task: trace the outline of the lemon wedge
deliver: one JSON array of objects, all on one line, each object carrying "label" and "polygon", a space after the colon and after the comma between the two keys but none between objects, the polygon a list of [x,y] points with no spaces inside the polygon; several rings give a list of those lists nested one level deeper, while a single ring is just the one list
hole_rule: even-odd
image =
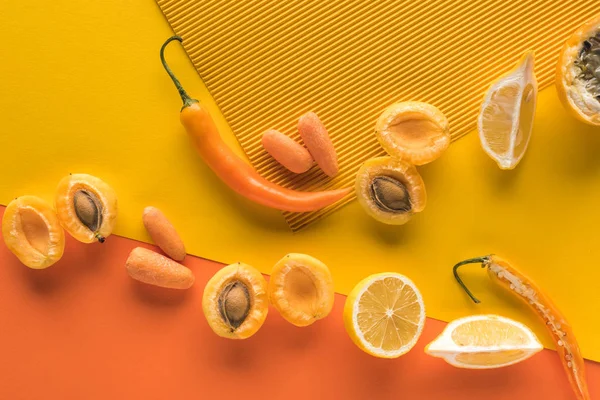
[{"label": "lemon wedge", "polygon": [[455,320],[448,324],[440,336],[426,346],[425,352],[432,356],[442,358],[448,363],[456,367],[471,369],[487,369],[503,367],[523,361],[544,348],[532,331],[524,325],[511,319],[494,315],[476,315]]},{"label": "lemon wedge", "polygon": [[347,298],[344,309],[344,321],[345,327],[350,337],[359,348],[371,355],[383,358],[396,358],[408,352],[416,343],[423,329],[425,321],[425,310],[422,296],[412,281],[403,275],[396,273],[382,273],[370,276],[359,283],[352,291]]},{"label": "lemon wedge", "polygon": [[481,143],[484,150],[491,158],[495,160],[501,169],[514,169],[524,155],[530,140],[535,112],[538,87],[536,78],[534,74],[534,52],[528,52],[522,58],[515,69],[492,84],[484,99],[478,119],[478,130]]}]

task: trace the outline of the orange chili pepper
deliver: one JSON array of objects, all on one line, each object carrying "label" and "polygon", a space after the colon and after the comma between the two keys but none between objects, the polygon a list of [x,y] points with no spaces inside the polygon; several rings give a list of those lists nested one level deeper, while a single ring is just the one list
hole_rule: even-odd
[{"label": "orange chili pepper", "polygon": [[480,303],[465,285],[459,276],[457,271],[459,267],[466,264],[481,263],[483,268],[487,268],[488,274],[493,281],[515,294],[529,306],[544,322],[555,344],[566,374],[578,400],[586,400],[590,399],[585,377],[584,361],[572,330],[569,324],[548,296],[544,294],[536,284],[520,272],[515,269],[506,261],[494,255],[465,260],[455,265],[453,269],[454,275],[457,281],[475,303]]},{"label": "orange chili pepper", "polygon": [[236,192],[260,204],[285,211],[300,212],[314,211],[330,205],[338,201],[351,192],[352,188],[315,192],[304,192],[288,189],[273,183],[260,176],[256,171],[233,152],[222,139],[210,114],[197,100],[191,98],[186,92],[166,63],[164,56],[164,50],[167,45],[174,40],[182,42],[182,38],[178,36],[172,36],[162,45],[160,55],[163,66],[173,81],[183,101],[183,105],[180,115],[180,120],[191,138],[196,149],[206,163],[220,179]]}]

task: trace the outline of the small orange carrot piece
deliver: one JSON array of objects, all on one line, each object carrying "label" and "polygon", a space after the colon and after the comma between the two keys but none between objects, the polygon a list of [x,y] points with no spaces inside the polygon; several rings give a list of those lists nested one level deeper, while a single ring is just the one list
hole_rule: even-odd
[{"label": "small orange carrot piece", "polygon": [[326,175],[332,177],[336,175],[339,170],[336,152],[325,127],[317,115],[313,112],[309,112],[300,117],[298,124],[298,130],[307,148],[316,162]]},{"label": "small orange carrot piece", "polygon": [[311,167],[314,161],[309,151],[304,147],[289,137],[274,129],[270,129],[265,132],[262,137],[262,144],[266,151],[277,161],[283,166],[292,172],[299,174],[308,171]]},{"label": "small orange carrot piece", "polygon": [[172,224],[160,210],[156,207],[148,206],[144,210],[142,219],[145,227],[153,241],[167,255],[171,258],[177,261],[183,261],[186,255],[185,245]]},{"label": "small orange carrot piece", "polygon": [[184,266],[160,254],[142,247],[138,247],[132,250],[126,262],[126,268],[128,273],[132,278],[145,283],[166,288],[179,289],[187,289],[193,285],[195,278],[191,270]]}]

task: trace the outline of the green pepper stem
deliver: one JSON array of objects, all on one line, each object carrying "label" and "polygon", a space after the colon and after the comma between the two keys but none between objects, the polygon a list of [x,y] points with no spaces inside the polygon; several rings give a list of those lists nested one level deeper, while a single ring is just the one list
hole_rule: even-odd
[{"label": "green pepper stem", "polygon": [[467,287],[462,280],[458,274],[458,268],[463,265],[469,264],[480,263],[482,264],[482,268],[485,268],[487,263],[489,260],[489,256],[482,257],[478,257],[464,260],[456,264],[453,268],[453,273],[455,278],[459,284],[463,289],[475,303],[480,303],[480,300],[477,299]]},{"label": "green pepper stem", "polygon": [[160,50],[160,56],[162,64],[166,71],[169,75],[176,87],[183,102],[183,106],[182,109],[187,107],[195,103],[198,103],[198,100],[191,98],[187,93],[168,65],[165,60],[164,53],[166,47],[170,42],[175,41],[179,41],[181,44],[183,40],[180,36],[172,36],[163,44]]}]

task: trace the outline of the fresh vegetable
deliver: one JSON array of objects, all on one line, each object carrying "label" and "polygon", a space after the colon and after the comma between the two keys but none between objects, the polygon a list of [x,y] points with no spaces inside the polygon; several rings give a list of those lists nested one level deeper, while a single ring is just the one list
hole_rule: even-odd
[{"label": "fresh vegetable", "polygon": [[235,263],[221,269],[207,283],[203,294],[202,305],[204,314],[211,329],[219,336],[232,339],[245,339],[255,334],[263,324],[266,318],[268,311],[267,282],[260,272],[255,268],[243,263]]},{"label": "fresh vegetable", "polygon": [[314,211],[330,205],[340,200],[351,192],[351,188],[317,192],[302,192],[284,188],[269,181],[259,175],[254,169],[235,154],[222,139],[208,110],[195,99],[190,98],[166,63],[164,56],[164,51],[167,45],[173,41],[183,42],[179,36],[173,36],[163,44],[160,53],[162,64],[174,83],[180,94],[183,104],[180,115],[180,120],[188,133],[197,151],[205,162],[222,181],[235,191],[253,201],[266,206],[286,211],[299,212]]},{"label": "fresh vegetable", "polygon": [[447,325],[442,334],[425,347],[425,352],[432,356],[442,358],[448,363],[456,367],[470,369],[488,369],[509,366],[525,360],[542,350],[543,346],[532,331],[527,327],[519,322],[504,317],[493,315],[475,315],[454,320]]},{"label": "fresh vegetable", "polygon": [[176,229],[162,212],[162,211],[155,207],[149,206],[144,209],[143,216],[143,223],[154,243],[160,247],[163,252],[175,261],[183,261],[186,255],[186,252],[184,244]]},{"label": "fresh vegetable", "polygon": [[54,210],[47,202],[37,196],[22,196],[11,201],[6,208],[2,221],[2,233],[6,244],[9,250],[18,257],[23,264],[33,269],[44,269],[56,263],[63,255],[65,244],[64,232]]},{"label": "fresh vegetable", "polygon": [[493,83],[484,98],[478,119],[478,129],[481,145],[484,150],[498,165],[502,169],[514,169],[523,157],[528,146],[531,134],[536,107],[538,85],[534,72],[534,52],[527,52],[513,70]]},{"label": "fresh vegetable", "polygon": [[298,131],[310,153],[316,162],[326,175],[331,177],[336,176],[339,170],[336,152],[327,130],[315,112],[308,112],[300,117],[298,123]]},{"label": "fresh vegetable", "polygon": [[327,266],[320,261],[308,255],[291,253],[287,255],[276,264],[271,272],[268,289],[270,303],[274,306],[287,321],[297,326],[308,326],[318,320],[326,317],[331,312],[334,302],[334,292],[332,276]]},{"label": "fresh vegetable", "polygon": [[600,14],[576,30],[570,38],[566,41],[559,57],[555,82],[558,95],[566,109],[578,119],[592,125],[600,126]]},{"label": "fresh vegetable", "polygon": [[574,392],[579,400],[590,400],[585,377],[584,360],[570,325],[548,296],[543,293],[537,285],[524,275],[513,267],[506,261],[494,255],[465,260],[455,265],[453,269],[454,275],[460,285],[475,303],[480,303],[469,290],[458,275],[458,268],[464,264],[481,263],[483,268],[486,268],[491,279],[514,294],[528,305],[544,322],[556,346],[557,351]]},{"label": "fresh vegetable", "polygon": [[371,217],[385,224],[398,225],[404,224],[409,221],[413,214],[420,212],[425,208],[427,197],[423,180],[414,166],[404,161],[387,156],[370,159],[365,162],[357,172],[355,187],[357,197],[360,204]]},{"label": "fresh vegetable", "polygon": [[72,174],[60,180],[55,197],[55,206],[58,218],[63,228],[79,241],[86,243],[97,241],[101,243],[112,233],[116,220],[118,208],[116,195],[113,189],[101,179],[85,174]]},{"label": "fresh vegetable", "polygon": [[299,174],[308,171],[311,167],[314,161],[311,155],[307,149],[289,137],[274,129],[270,129],[265,132],[262,137],[262,144],[266,151],[277,161],[283,166],[292,172]]},{"label": "fresh vegetable", "polygon": [[408,352],[413,348],[421,334],[425,323],[425,308],[421,294],[413,282],[405,276],[397,273],[380,273],[368,277],[358,283],[348,296],[345,303],[343,315],[345,328],[351,339],[360,349],[373,356],[384,358],[396,358]]},{"label": "fresh vegetable", "polygon": [[394,104],[385,109],[376,123],[375,133],[379,142],[389,155],[415,165],[421,165],[426,164],[438,158],[450,145],[450,137],[448,121],[444,114],[434,106],[423,102],[408,101]]},{"label": "fresh vegetable", "polygon": [[145,283],[165,288],[180,289],[187,289],[192,286],[195,280],[194,275],[190,269],[164,256],[146,248],[138,247],[132,250],[126,262],[126,269],[128,273],[132,278]]}]

